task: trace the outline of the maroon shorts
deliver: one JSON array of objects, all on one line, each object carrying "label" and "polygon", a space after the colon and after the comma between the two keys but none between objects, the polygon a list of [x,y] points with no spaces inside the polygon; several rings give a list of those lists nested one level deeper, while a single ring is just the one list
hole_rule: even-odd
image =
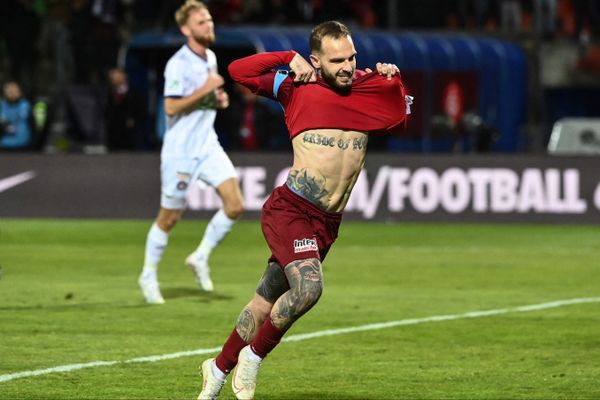
[{"label": "maroon shorts", "polygon": [[263,205],[261,223],[263,233],[272,252],[269,262],[276,261],[283,267],[295,260],[310,258],[316,258],[323,261],[327,253],[337,237],[342,218],[342,213],[333,213],[324,211],[316,205],[295,193],[285,184],[275,189]]}]

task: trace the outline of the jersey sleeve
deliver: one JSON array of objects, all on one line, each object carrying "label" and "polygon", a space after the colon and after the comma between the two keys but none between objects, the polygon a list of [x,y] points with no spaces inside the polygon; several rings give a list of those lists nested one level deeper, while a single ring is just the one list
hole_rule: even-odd
[{"label": "jersey sleeve", "polygon": [[296,54],[296,51],[283,51],[281,52],[270,52],[257,54],[233,61],[228,68],[231,77],[235,81],[241,84],[257,94],[273,98],[273,90],[274,68],[289,64]]},{"label": "jersey sleeve", "polygon": [[216,55],[211,49],[207,49],[208,59],[209,68],[211,72],[219,74],[218,73],[218,64]]},{"label": "jersey sleeve", "polygon": [[170,97],[184,97],[184,75],[185,65],[179,60],[175,59],[171,59],[167,64],[165,68],[164,77],[164,91],[163,93],[165,98]]}]

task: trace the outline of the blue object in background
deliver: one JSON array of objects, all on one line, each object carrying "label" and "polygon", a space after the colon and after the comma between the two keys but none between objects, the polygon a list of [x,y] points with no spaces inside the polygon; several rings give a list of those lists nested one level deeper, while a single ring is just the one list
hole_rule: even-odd
[{"label": "blue object in background", "polygon": [[157,140],[162,144],[166,130],[166,117],[164,109],[164,96],[159,96],[157,101],[156,116],[156,134]]},{"label": "blue object in background", "polygon": [[[419,113],[419,131],[417,135],[404,136],[400,135],[390,138],[388,150],[414,152],[453,151],[452,146],[447,139],[433,136],[431,124],[440,93],[434,93],[434,81],[439,73],[447,74],[455,71],[459,73],[471,72],[477,75],[478,92],[476,112],[487,126],[493,127],[499,133],[499,139],[493,147],[495,152],[516,152],[523,148],[524,139],[521,134],[523,125],[527,122],[527,59],[523,50],[516,44],[500,39],[449,33],[396,32],[354,29],[352,33],[357,53],[357,68],[374,68],[377,61],[396,63],[402,71],[423,77],[417,93],[412,93],[415,97],[414,109]],[[266,51],[281,51],[293,49],[308,59],[308,39],[311,28],[241,26],[237,27],[221,27],[217,29],[215,46],[221,61],[223,52],[244,48],[247,54]],[[128,56],[138,72],[146,69],[150,78],[144,82],[149,90],[161,91],[156,70],[151,71],[153,67],[140,61],[139,52],[150,49],[175,51],[185,40],[177,31],[165,33],[144,32],[132,37]],[[154,82],[158,88],[151,88]]]},{"label": "blue object in background", "polygon": [[31,105],[27,99],[22,98],[12,104],[4,99],[0,100],[0,148],[7,149],[23,149],[31,146],[32,137],[31,120]]}]

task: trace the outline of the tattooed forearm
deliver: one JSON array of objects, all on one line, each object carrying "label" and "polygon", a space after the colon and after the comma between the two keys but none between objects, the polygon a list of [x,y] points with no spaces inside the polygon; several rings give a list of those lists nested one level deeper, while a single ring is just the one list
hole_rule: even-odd
[{"label": "tattooed forearm", "polygon": [[242,311],[237,321],[236,326],[237,331],[240,336],[244,341],[249,342],[255,337],[257,331],[257,327],[254,318],[250,309],[247,307],[242,310]]},{"label": "tattooed forearm", "polygon": [[316,304],[322,293],[323,287],[323,283],[320,260],[315,259],[308,259],[295,261],[286,266],[285,272],[290,284],[290,290],[283,294],[275,304],[272,311],[271,316],[273,323],[278,329],[287,330],[294,322],[308,311]]},{"label": "tattooed forearm", "polygon": [[311,176],[305,168],[301,170],[291,170],[287,180],[287,184],[292,190],[308,200],[324,208],[327,208],[327,197],[329,196],[329,192],[325,189],[326,177],[320,177]]}]

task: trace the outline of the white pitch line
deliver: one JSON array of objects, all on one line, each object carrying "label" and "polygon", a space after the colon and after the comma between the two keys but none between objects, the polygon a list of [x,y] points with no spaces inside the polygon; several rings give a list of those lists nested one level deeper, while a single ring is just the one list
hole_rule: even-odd
[{"label": "white pitch line", "polygon": [[[485,317],[518,312],[530,312],[571,305],[591,303],[600,303],[600,297],[593,297],[589,298],[578,298],[514,307],[477,311],[458,314],[440,315],[421,318],[400,320],[343,328],[324,330],[309,333],[292,335],[282,340],[286,342],[292,342],[306,340],[319,337],[323,337],[365,331],[385,329],[400,326],[421,324],[431,322],[449,321],[461,319]],[[85,363],[65,365],[43,369],[0,375],[0,383],[22,378],[62,372],[67,372],[81,369],[130,363],[155,362],[182,357],[216,353],[221,350],[221,347],[215,347],[165,354],[134,358],[123,361],[98,361]]]}]

